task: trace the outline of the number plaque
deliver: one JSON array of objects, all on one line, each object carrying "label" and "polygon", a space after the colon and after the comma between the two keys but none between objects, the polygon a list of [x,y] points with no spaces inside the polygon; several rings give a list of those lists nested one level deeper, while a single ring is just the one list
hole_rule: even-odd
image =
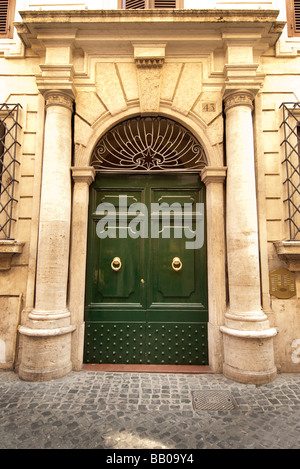
[{"label": "number plaque", "polygon": [[270,273],[270,294],[278,298],[287,299],[293,297],[296,293],[295,274],[286,269],[279,269]]}]

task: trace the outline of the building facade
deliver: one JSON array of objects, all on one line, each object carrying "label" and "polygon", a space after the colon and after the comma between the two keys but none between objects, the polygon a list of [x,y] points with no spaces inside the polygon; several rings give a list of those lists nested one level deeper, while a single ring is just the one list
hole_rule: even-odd
[{"label": "building facade", "polygon": [[176,366],[190,372],[209,369],[239,382],[261,384],[274,380],[278,372],[300,372],[300,321],[299,316],[300,248],[299,140],[300,136],[300,27],[298,2],[279,0],[260,2],[228,2],[209,0],[204,4],[195,0],[152,1],[148,0],[3,0],[0,11],[0,370],[16,370],[22,380],[37,381],[55,379],[89,364],[152,366],[171,372]]}]

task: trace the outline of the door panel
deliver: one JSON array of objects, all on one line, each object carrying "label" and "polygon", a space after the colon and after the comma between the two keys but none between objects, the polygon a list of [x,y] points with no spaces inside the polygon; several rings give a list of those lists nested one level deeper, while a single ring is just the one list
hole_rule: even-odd
[{"label": "door panel", "polygon": [[[86,323],[85,362],[92,363],[158,363],[181,364],[207,364],[207,295],[206,272],[206,244],[198,249],[186,249],[187,243],[191,241],[191,234],[195,229],[196,203],[205,203],[205,189],[196,174],[172,175],[113,175],[97,176],[91,188],[90,199],[85,319]],[[111,204],[110,208],[114,207],[110,214],[116,216],[115,237],[108,236],[109,215],[103,208],[102,203]],[[142,208],[134,204],[141,202],[146,206],[145,218],[136,218]],[[164,203],[173,209],[166,214],[159,211],[158,204]],[[106,237],[100,240],[96,230],[99,226],[102,238],[106,229]],[[113,263],[114,258],[120,258],[121,263]],[[189,204],[189,211],[183,210],[185,204]],[[147,219],[147,223],[137,221]]]},{"label": "door panel", "polygon": [[[195,293],[195,271],[194,254],[191,250],[187,251],[185,248],[185,239],[165,239],[159,238],[153,250],[155,253],[153,268],[153,302],[159,302],[167,304],[169,302],[184,302],[189,301],[193,293]],[[172,263],[176,269],[182,267],[177,271],[173,269]],[[178,261],[174,261],[174,257],[178,257]],[[178,262],[178,268],[176,266]]]},{"label": "door panel", "polygon": [[[134,239],[126,235],[127,231],[127,222],[122,219],[123,215],[120,211],[120,204],[127,209],[133,203],[144,201],[144,190],[132,191],[126,187],[119,186],[117,189],[109,187],[106,189],[95,185],[95,190],[92,191],[92,197],[90,215],[92,221],[89,228],[88,268],[91,275],[87,278],[87,297],[90,305],[102,311],[119,303],[122,308],[128,303],[136,307],[142,303],[140,287],[137,281],[141,274],[142,244],[139,239]],[[113,221],[116,221],[115,237],[111,237],[108,233],[106,238],[100,239],[96,231],[103,233],[108,226],[113,226]],[[115,209],[115,213],[109,217],[102,204],[111,204]],[[118,271],[112,268],[113,259],[117,257],[121,260],[121,267]],[[129,224],[132,217],[127,216]]]},{"label": "door panel", "polygon": [[99,255],[99,259],[97,272],[98,276],[97,291],[105,301],[112,301],[116,298],[123,303],[129,301],[139,301],[139,294],[136,279],[139,275],[139,268],[140,250],[133,247],[134,239],[111,239],[107,238],[102,240]]}]

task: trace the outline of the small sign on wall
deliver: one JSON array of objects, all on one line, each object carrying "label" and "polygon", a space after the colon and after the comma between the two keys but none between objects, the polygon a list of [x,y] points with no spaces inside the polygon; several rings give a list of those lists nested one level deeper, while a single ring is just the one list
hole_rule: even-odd
[{"label": "small sign on wall", "polygon": [[295,273],[292,272],[286,269],[279,269],[270,273],[270,294],[278,298],[283,299],[287,299],[293,297],[296,293]]},{"label": "small sign on wall", "polygon": [[202,103],[202,112],[216,112],[216,103],[212,102],[204,102],[206,103]]}]

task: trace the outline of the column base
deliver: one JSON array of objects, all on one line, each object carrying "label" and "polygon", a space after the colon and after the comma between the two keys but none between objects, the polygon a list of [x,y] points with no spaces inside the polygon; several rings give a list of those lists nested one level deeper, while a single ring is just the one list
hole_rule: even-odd
[{"label": "column base", "polygon": [[25,381],[32,382],[42,382],[51,381],[65,376],[72,371],[72,364],[71,362],[64,367],[50,370],[40,369],[42,370],[26,368],[27,367],[22,363],[19,369],[19,378]]},{"label": "column base", "polygon": [[251,384],[260,385],[267,384],[271,382],[275,379],[277,375],[277,370],[275,366],[272,370],[267,370],[260,372],[249,371],[237,369],[227,364],[223,364],[223,373],[225,377],[234,381],[244,384]]},{"label": "column base", "polygon": [[224,355],[223,373],[228,378],[241,383],[248,384],[253,384],[260,385],[269,383],[275,379],[277,374],[277,370],[274,363],[274,357],[273,338],[277,333],[276,328],[259,329],[259,324],[255,323],[256,329],[248,330],[242,330],[234,329],[224,326],[220,328],[223,333]]},{"label": "column base", "polygon": [[22,351],[21,362],[19,368],[19,378],[28,381],[48,381],[59,378],[64,376],[72,370],[71,353],[71,334],[75,330],[75,326],[68,324],[63,319],[63,324],[59,321],[51,321],[49,317],[47,321],[29,321],[27,326],[19,326],[19,331],[22,336]]}]

